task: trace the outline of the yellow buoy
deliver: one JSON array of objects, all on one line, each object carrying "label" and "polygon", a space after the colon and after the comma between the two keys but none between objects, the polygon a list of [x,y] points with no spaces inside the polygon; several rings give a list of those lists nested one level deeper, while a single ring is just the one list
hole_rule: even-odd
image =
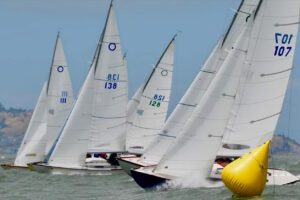
[{"label": "yellow buoy", "polygon": [[225,167],[222,172],[222,179],[227,188],[231,191],[236,195],[240,197],[248,197],[257,196],[261,195],[264,190],[266,183],[267,178],[268,160],[270,141],[268,141],[260,147],[258,147],[251,152],[234,161]]}]

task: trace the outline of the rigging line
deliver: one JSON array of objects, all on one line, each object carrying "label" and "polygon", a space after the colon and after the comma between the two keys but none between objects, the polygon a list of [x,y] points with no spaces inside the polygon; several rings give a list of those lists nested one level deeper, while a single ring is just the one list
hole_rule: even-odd
[{"label": "rigging line", "polygon": [[[238,12],[235,12],[235,13],[231,22],[225,34],[222,42],[222,46],[224,45],[227,40],[227,39],[232,28],[234,23],[235,22],[238,15]],[[241,8],[244,2],[244,0],[242,0],[237,11],[240,11]]]},{"label": "rigging line", "polygon": [[[274,176],[275,171],[275,167],[274,160],[272,156],[273,152],[271,147],[270,151],[271,153],[271,162],[272,166],[273,178],[273,183],[275,183],[275,174]],[[275,184],[273,184],[273,190],[272,193],[274,197],[275,195]],[[268,172],[267,175],[269,174]]]},{"label": "rigging line", "polygon": [[50,81],[52,72],[52,66],[53,66],[56,53],[57,45],[58,45],[58,41],[60,36],[60,32],[58,32],[57,35],[54,48],[53,52],[53,56],[52,58],[50,70],[48,78],[47,85],[46,94],[48,94],[49,89],[50,85]]},{"label": "rigging line", "polygon": [[[290,88],[289,89],[288,106],[288,122],[287,135],[288,139],[290,136],[291,118],[291,108],[293,96],[293,75],[294,73],[291,73],[291,75],[289,81]],[[285,169],[287,169],[287,158],[285,161]],[[288,152],[286,151],[287,156],[288,156]],[[293,72],[293,70],[291,71]]]}]

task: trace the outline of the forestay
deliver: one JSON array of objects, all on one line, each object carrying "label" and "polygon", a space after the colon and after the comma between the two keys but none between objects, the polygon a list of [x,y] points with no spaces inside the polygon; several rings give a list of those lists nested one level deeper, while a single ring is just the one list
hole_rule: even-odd
[{"label": "forestay", "polygon": [[139,104],[136,110],[130,118],[130,120],[128,123],[126,137],[126,150],[131,153],[142,154],[144,150],[157,135],[159,131],[161,131],[165,122],[167,114],[171,91],[174,61],[175,36],[174,36],[163,53],[161,57],[152,72],[148,80],[145,85]]},{"label": "forestay", "polygon": [[27,166],[28,163],[36,162],[40,161],[44,159],[44,153],[46,142],[41,140],[47,132],[47,97],[46,93],[47,87],[46,81],[42,89],[36,105],[33,112],[32,116],[25,134],[21,144],[18,150],[14,165],[19,166]]},{"label": "forestay", "polygon": [[215,48],[212,52],[202,68],[199,72],[186,92],[168,119],[160,135],[158,135],[154,141],[146,150],[144,154],[139,161],[145,163],[152,165],[157,164],[179,133],[186,122],[189,119],[198,103],[201,99],[222,64],[233,44],[236,40],[241,31],[246,25],[250,15],[256,7],[259,0],[243,0],[240,5],[223,39],[219,41]]},{"label": "forestay", "polygon": [[295,49],[298,30],[300,0],[263,0],[255,16],[255,23],[251,34],[249,52],[247,56],[247,61],[249,65],[246,78],[242,82],[242,87],[239,93],[240,98],[236,100],[228,126],[223,141],[222,147],[219,152],[219,156],[237,157],[242,155],[256,147],[271,139],[274,133],[281,110],[289,79],[292,66]]}]

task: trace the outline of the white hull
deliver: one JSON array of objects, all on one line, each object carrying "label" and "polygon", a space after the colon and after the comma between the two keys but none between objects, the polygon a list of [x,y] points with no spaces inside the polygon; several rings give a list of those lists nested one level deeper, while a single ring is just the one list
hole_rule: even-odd
[{"label": "white hull", "polygon": [[141,167],[143,166],[137,163],[137,162],[139,159],[139,157],[121,157],[117,159],[119,164],[124,171],[130,176],[131,176],[131,169],[136,169],[140,167]]},{"label": "white hull", "polygon": [[65,175],[109,175],[122,172],[122,171],[121,167],[117,166],[113,166],[100,168],[92,167],[70,168],[66,167],[50,166],[43,163],[33,163],[35,164],[30,164],[29,167],[30,170],[39,172],[44,173],[58,174]]}]

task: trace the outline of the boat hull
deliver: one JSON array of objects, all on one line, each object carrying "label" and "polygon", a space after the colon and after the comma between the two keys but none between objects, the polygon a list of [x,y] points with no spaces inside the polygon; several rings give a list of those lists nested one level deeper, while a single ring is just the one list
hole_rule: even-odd
[{"label": "boat hull", "polygon": [[127,158],[123,158],[121,157],[117,159],[119,163],[119,164],[124,171],[130,176],[132,176],[131,173],[131,169],[137,169],[141,167],[143,166],[135,162],[132,161],[134,160],[138,160],[139,158],[140,157],[131,158],[133,157]]},{"label": "boat hull", "polygon": [[123,169],[122,171],[121,167],[117,167],[111,166],[113,167],[98,168],[88,167],[74,168],[62,167],[54,166],[50,166],[46,164],[42,163],[34,163],[29,165],[29,169],[33,171],[36,171],[42,173],[60,174],[63,175],[109,175],[117,173],[122,173]]},{"label": "boat hull", "polygon": [[132,177],[139,186],[145,189],[154,189],[166,183],[169,179],[163,177],[157,176],[156,176],[153,174],[145,173],[138,170],[136,170],[132,169],[131,172]]},{"label": "boat hull", "polygon": [[2,164],[0,165],[1,167],[2,168],[6,170],[11,169],[22,169],[27,170],[28,168],[28,166],[19,166],[12,164]]},{"label": "boat hull", "polygon": [[[142,167],[138,169],[132,169],[131,172],[133,178],[139,186],[145,189],[152,189],[160,186],[168,181],[169,181],[176,178],[175,176],[174,178],[168,177],[164,177],[160,174],[156,174],[152,171],[156,168],[154,166],[150,166],[148,167]],[[266,185],[268,186],[277,185],[286,185],[295,183],[300,181],[300,179],[296,176],[285,170],[281,169],[275,169],[269,168],[268,171],[267,181]],[[218,164],[214,164],[214,166],[210,175],[209,179],[210,183],[208,187],[210,188],[219,187],[222,185],[221,174],[223,168],[222,166]]]}]

